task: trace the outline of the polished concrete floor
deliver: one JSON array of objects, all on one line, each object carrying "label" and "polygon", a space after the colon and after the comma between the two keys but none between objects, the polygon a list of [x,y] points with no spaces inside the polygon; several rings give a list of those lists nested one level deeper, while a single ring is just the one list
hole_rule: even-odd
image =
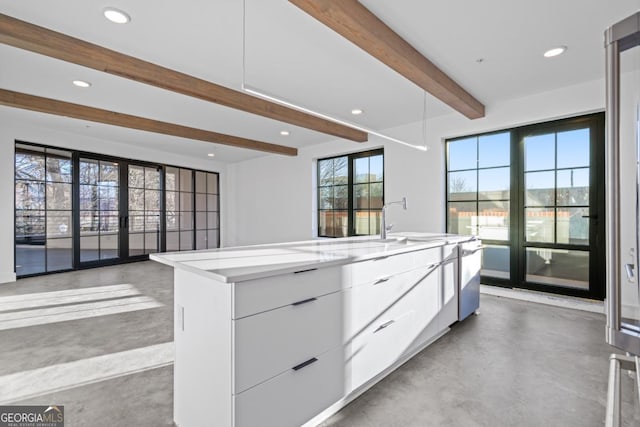
[{"label": "polished concrete floor", "polygon": [[[24,279],[12,284],[0,285],[0,404],[57,404],[65,406],[66,426],[172,426],[172,271],[152,261],[132,264]],[[401,427],[457,426],[600,426],[604,424],[609,348],[604,342],[604,316],[597,314],[484,295],[480,314],[454,326],[450,332],[323,424],[323,426]],[[640,425],[640,415],[632,379],[623,374],[625,426]]]}]

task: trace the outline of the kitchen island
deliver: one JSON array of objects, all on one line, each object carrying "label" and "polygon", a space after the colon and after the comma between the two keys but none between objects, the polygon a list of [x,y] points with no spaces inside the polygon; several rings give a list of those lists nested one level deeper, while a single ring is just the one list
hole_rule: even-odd
[{"label": "kitchen island", "polygon": [[396,233],[385,239],[366,237],[320,240],[151,255],[151,259],[174,267],[175,314],[174,421],[178,427],[206,426],[261,427],[313,426],[327,418],[449,330],[449,326],[477,309],[479,298],[479,241],[468,236],[422,233]]}]

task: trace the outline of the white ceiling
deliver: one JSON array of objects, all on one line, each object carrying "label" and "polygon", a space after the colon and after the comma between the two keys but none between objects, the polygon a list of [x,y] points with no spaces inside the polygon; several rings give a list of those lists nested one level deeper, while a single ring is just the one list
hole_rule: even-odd
[{"label": "white ceiling", "polygon": [[[603,31],[606,27],[640,9],[640,0],[541,0],[534,2],[499,0],[468,1],[382,0],[362,0],[363,4],[488,107],[488,116],[492,106],[501,101],[604,77]],[[285,0],[246,0],[246,83],[318,111],[381,130],[422,119],[423,91]],[[242,46],[243,0],[142,1],[50,0],[0,0],[0,12],[238,90],[242,80]],[[0,88],[8,89],[299,148],[334,139],[330,136],[212,104],[0,44]],[[200,157],[213,150],[219,162],[235,162],[266,154],[262,153],[100,125],[87,127],[87,122],[1,107],[0,119],[33,122],[45,127]],[[104,19],[101,12],[105,6],[120,7],[132,16],[131,23],[119,26]],[[427,107],[428,117],[457,113],[429,95]],[[551,59],[542,58],[543,51],[558,45],[569,46],[565,55]],[[70,84],[73,79],[89,80],[93,86],[82,90]],[[363,116],[350,116],[351,108],[365,109]],[[290,137],[278,135],[281,129],[290,129]],[[357,143],[345,140],[344,145]]]}]

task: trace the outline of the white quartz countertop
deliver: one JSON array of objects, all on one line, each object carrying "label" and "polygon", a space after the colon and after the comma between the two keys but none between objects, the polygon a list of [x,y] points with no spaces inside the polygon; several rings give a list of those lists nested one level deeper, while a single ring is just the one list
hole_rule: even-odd
[{"label": "white quartz countertop", "polygon": [[306,241],[215,249],[157,254],[151,254],[150,259],[176,268],[183,269],[209,277],[222,282],[238,282],[321,267],[345,264],[455,243],[471,240],[474,237],[436,233],[406,232],[389,234],[387,239],[383,240],[374,236],[367,236],[333,239],[321,239]]}]

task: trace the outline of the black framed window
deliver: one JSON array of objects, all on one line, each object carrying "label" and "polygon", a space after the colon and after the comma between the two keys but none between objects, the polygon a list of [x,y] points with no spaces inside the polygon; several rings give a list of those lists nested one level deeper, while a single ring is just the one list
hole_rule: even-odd
[{"label": "black framed window", "polygon": [[384,197],[384,158],[383,149],[323,159],[319,159],[317,164],[318,226],[318,237],[342,237],[358,235],[371,235],[380,233],[380,220]]},{"label": "black framed window", "polygon": [[219,174],[146,162],[71,150],[65,150],[16,140],[15,151],[15,271],[19,277],[147,259],[148,254],[156,252],[216,248],[220,246]]},{"label": "black framed window", "polygon": [[604,162],[604,112],[525,126],[502,131],[446,140],[447,232],[480,236],[485,244],[481,271],[483,283],[504,286],[517,287],[598,299],[604,298]]},{"label": "black framed window", "polygon": [[27,275],[71,269],[73,257],[72,234],[72,189],[73,181],[71,152],[62,150],[16,144],[15,161],[15,265],[17,275]]}]

